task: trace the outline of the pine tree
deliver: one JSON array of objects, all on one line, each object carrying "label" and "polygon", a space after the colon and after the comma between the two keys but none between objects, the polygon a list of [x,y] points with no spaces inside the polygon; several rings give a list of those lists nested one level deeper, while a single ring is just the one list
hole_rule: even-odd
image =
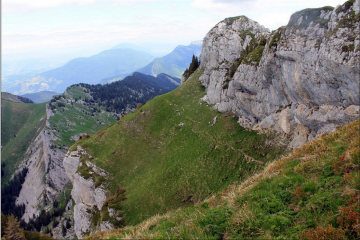
[{"label": "pine tree", "polygon": [[7,224],[7,216],[5,215],[1,212],[1,237],[3,237],[3,235],[4,235]]},{"label": "pine tree", "polygon": [[4,238],[6,239],[13,240],[24,239],[25,237],[23,230],[23,229],[20,228],[20,223],[17,218],[13,215],[11,215],[7,217],[7,225],[4,231]]}]

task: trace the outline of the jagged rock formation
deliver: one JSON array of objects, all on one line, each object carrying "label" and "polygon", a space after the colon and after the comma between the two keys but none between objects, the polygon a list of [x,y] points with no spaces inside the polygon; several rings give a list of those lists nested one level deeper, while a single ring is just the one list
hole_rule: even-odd
[{"label": "jagged rock formation", "polygon": [[[40,212],[39,205],[46,205],[56,200],[69,182],[69,180],[66,174],[62,163],[65,153],[57,149],[52,148],[53,143],[56,139],[51,130],[45,127],[30,146],[27,151],[23,162],[19,165],[18,169],[22,169],[24,167],[28,167],[28,172],[21,190],[19,196],[16,201],[17,204],[25,204],[25,213],[22,218],[27,222],[34,216],[32,215],[38,216]],[[46,125],[49,126],[48,120],[53,114],[50,108],[47,105],[47,120]]]},{"label": "jagged rock formation", "polygon": [[[71,181],[73,185],[72,196],[75,202],[74,213],[74,217],[75,223],[74,227],[76,235],[79,239],[83,238],[86,232],[91,234],[96,232],[114,228],[112,224],[108,222],[101,222],[99,227],[93,226],[92,222],[94,207],[98,209],[102,209],[103,205],[107,198],[106,193],[102,185],[96,187],[94,182],[91,178],[89,179],[84,179],[77,171],[80,164],[81,166],[80,157],[83,155],[88,155],[79,145],[76,151],[69,152],[64,159],[63,163],[65,168],[66,173]],[[86,162],[87,166],[92,168],[94,172],[102,176],[107,176],[108,174],[104,170],[97,168],[94,164],[90,162]]]},{"label": "jagged rock formation", "polygon": [[306,9],[293,14],[287,26],[270,33],[267,29],[255,22],[245,17],[228,18],[216,25],[205,37],[200,58],[204,72],[200,78],[202,85],[206,87],[206,96],[203,98],[221,112],[232,111],[239,117],[239,125],[254,129],[273,129],[293,138],[289,147],[294,148],[301,146],[305,141],[313,138],[320,133],[332,131],[338,126],[353,121],[359,117],[359,93],[360,25],[359,21],[360,4],[358,0],[347,2],[335,9],[328,7],[316,9]]}]

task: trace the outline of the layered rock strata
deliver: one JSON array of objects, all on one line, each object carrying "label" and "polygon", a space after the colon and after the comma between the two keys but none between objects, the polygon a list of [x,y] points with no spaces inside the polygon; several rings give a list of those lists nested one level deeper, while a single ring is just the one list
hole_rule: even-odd
[{"label": "layered rock strata", "polygon": [[233,111],[239,118],[239,124],[245,127],[255,129],[272,129],[292,137],[291,148],[299,147],[306,141],[322,133],[332,131],[338,126],[359,118],[359,90],[360,22],[360,7],[359,0],[347,2],[335,9],[328,7],[316,9],[306,9],[292,15],[288,25],[271,33],[257,23],[245,17],[229,18],[216,25],[205,37],[202,48],[201,63],[204,72],[200,78],[202,85],[206,87],[206,95],[204,99],[210,104],[214,105],[220,112]]},{"label": "layered rock strata", "polygon": [[[78,168],[82,163],[80,159],[82,155],[86,155],[91,158],[80,146],[77,146],[77,150],[68,153],[64,159],[63,163],[66,173],[73,185],[72,193],[72,198],[75,202],[74,213],[74,219],[75,223],[74,227],[76,236],[80,239],[84,238],[84,233],[88,233],[91,234],[95,232],[114,228],[110,222],[101,222],[100,227],[92,225],[93,212],[102,209],[103,205],[107,198],[105,188],[101,185],[96,187],[93,178],[86,179],[77,172]],[[108,175],[105,171],[97,167],[92,162],[86,162],[85,164],[92,169],[93,172],[104,177]]]},{"label": "layered rock strata", "polygon": [[69,182],[69,180],[65,172],[63,165],[63,158],[65,157],[65,153],[60,150],[53,147],[53,142],[57,139],[49,128],[49,124],[48,119],[52,116],[52,112],[47,105],[47,117],[46,126],[35,140],[28,148],[23,161],[19,166],[18,169],[22,169],[24,167],[28,167],[28,172],[18,198],[17,197],[16,204],[25,204],[25,213],[22,217],[26,223],[34,216],[38,216],[40,212],[40,206],[45,206],[57,200],[64,188]]}]

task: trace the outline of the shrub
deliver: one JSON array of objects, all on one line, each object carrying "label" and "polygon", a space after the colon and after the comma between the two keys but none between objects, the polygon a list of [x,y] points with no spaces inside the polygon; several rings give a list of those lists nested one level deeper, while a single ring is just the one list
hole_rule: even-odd
[{"label": "shrub", "polygon": [[304,239],[312,240],[327,239],[334,239],[338,240],[347,239],[345,235],[345,230],[341,229],[342,228],[337,229],[329,225],[326,228],[319,226],[315,229],[307,229],[301,234],[301,238]]}]

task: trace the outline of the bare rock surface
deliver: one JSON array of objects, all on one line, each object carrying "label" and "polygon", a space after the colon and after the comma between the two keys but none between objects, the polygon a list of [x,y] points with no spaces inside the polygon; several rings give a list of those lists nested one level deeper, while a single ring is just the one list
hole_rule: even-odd
[{"label": "bare rock surface", "polygon": [[[18,198],[17,197],[16,204],[25,204],[25,214],[21,217],[27,222],[34,216],[38,216],[40,212],[40,206],[46,206],[56,200],[69,182],[69,180],[65,172],[63,165],[63,159],[66,154],[59,149],[54,148],[54,141],[57,139],[49,128],[45,127],[27,150],[24,159],[18,168],[19,170],[25,167],[28,167],[28,172]],[[49,125],[48,120],[52,115],[52,111],[47,107],[47,118],[46,125]]]},{"label": "bare rock surface", "polygon": [[[72,193],[72,197],[75,202],[74,213],[74,219],[75,223],[74,226],[76,236],[80,239],[84,238],[84,233],[88,232],[91,234],[101,230],[112,229],[113,227],[111,223],[105,222],[101,222],[100,228],[91,225],[91,221],[93,216],[91,212],[93,211],[95,206],[97,207],[94,209],[102,209],[102,207],[107,198],[105,190],[102,185],[95,187],[95,183],[91,178],[85,179],[77,172],[80,162],[81,155],[87,154],[79,145],[76,151],[68,152],[64,159],[63,164],[67,175],[73,185]],[[109,175],[103,170],[97,167],[91,162],[87,162],[86,164],[94,169],[103,176]]]},{"label": "bare rock surface", "polygon": [[221,112],[233,111],[239,118],[239,124],[247,128],[256,129],[265,128],[284,133],[293,138],[293,142],[288,147],[295,148],[300,146],[317,135],[332,131],[339,126],[358,119],[360,99],[359,89],[360,69],[359,65],[360,53],[360,23],[355,18],[355,14],[359,14],[360,8],[359,0],[356,0],[353,5],[348,8],[345,4],[335,9],[327,7],[300,11],[292,15],[288,25],[271,33],[265,28],[256,22],[244,17],[228,18],[216,25],[206,36],[203,42],[200,66],[204,71],[199,80],[206,89],[206,95],[203,99]]}]

